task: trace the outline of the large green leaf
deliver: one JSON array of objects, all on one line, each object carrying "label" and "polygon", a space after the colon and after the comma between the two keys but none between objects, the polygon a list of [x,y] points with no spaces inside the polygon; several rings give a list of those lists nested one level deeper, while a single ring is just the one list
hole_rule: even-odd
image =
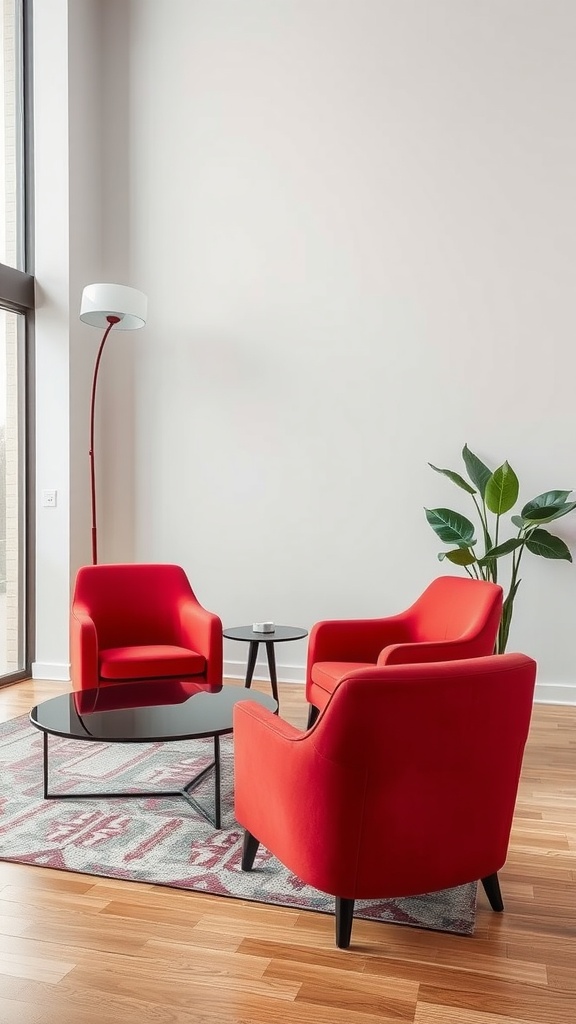
[{"label": "large green leaf", "polygon": [[512,538],[493,548],[486,552],[484,556],[478,560],[478,565],[485,565],[489,562],[494,560],[502,556],[510,553],[525,543],[524,538]]},{"label": "large green leaf", "polygon": [[484,499],[486,486],[488,481],[492,475],[491,471],[475,454],[471,452],[466,443],[462,451],[462,455],[469,477],[476,486],[482,498]]},{"label": "large green leaf", "polygon": [[459,474],[451,470],[439,468],[430,463],[428,463],[431,468],[437,472],[447,477],[458,486],[471,494],[477,494],[476,490]]},{"label": "large green leaf", "polygon": [[444,508],[424,509],[427,520],[440,539],[445,543],[467,547],[474,543],[474,524],[464,516],[452,510]]},{"label": "large green leaf", "polygon": [[509,511],[517,501],[519,489],[519,480],[507,461],[491,475],[486,485],[484,497],[487,508],[493,513],[500,515]]},{"label": "large green leaf", "polygon": [[545,530],[536,528],[526,541],[526,546],[528,550],[535,554],[546,558],[567,560],[572,562],[572,556],[570,551],[564,541]]},{"label": "large green leaf", "polygon": [[463,566],[467,566],[473,564],[476,560],[474,553],[468,548],[456,548],[458,549],[451,550],[445,553],[446,559],[456,565]]},{"label": "large green leaf", "polygon": [[563,490],[550,490],[539,495],[524,505],[521,511],[522,518],[536,518],[530,514],[552,506],[557,507],[563,505],[572,492]]},{"label": "large green leaf", "polygon": [[548,517],[544,522],[550,522],[565,515],[575,509],[576,509],[576,501],[574,502],[569,502],[565,503],[561,506]]},{"label": "large green leaf", "polygon": [[526,523],[532,523],[536,522],[545,523],[550,522],[565,515],[576,508],[576,502],[567,502],[559,504],[551,504],[541,508],[533,509],[529,514],[524,517]]}]

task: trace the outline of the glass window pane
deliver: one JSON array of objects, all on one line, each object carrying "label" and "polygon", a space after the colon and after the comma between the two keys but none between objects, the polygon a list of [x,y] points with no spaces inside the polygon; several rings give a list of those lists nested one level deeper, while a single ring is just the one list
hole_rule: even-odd
[{"label": "glass window pane", "polygon": [[0,309],[0,676],[20,671],[24,668],[24,553],[24,495],[23,472],[24,461],[21,396],[21,362],[25,325],[23,315]]},{"label": "glass window pane", "polygon": [[24,246],[23,225],[22,94],[22,53],[21,8],[20,0],[0,0],[0,99],[3,115],[0,119],[0,262],[18,269],[24,269],[23,254]]}]

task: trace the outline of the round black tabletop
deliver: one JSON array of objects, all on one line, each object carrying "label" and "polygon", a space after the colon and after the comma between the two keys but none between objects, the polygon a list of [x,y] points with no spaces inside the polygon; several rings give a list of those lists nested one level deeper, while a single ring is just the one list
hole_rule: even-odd
[{"label": "round black tabletop", "polygon": [[224,685],[220,691],[214,693],[201,689],[191,681],[163,680],[111,685],[95,690],[83,690],[54,697],[35,706],[30,713],[30,722],[44,732],[68,738],[108,742],[137,742],[196,739],[232,733],[233,709],[238,701],[251,700],[275,712],[278,702],[270,696],[256,691],[247,692],[242,686]]},{"label": "round black tabletop", "polygon": [[308,630],[298,627],[275,625],[274,632],[255,632],[250,625],[236,627],[226,628],[223,631],[223,636],[233,640],[267,642],[279,642],[295,640],[305,638],[308,634]]}]

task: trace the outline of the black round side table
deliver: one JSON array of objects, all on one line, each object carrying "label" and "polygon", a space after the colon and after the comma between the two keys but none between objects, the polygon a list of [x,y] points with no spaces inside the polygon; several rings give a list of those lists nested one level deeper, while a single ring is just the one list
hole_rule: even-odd
[{"label": "black round side table", "polygon": [[276,625],[273,632],[255,632],[250,625],[227,628],[223,630],[223,637],[233,640],[244,641],[250,643],[245,683],[245,687],[250,688],[252,680],[260,643],[265,644],[268,662],[272,693],[275,700],[279,703],[278,695],[276,665],[274,647],[274,643],[285,642],[305,638],[308,634],[308,630],[298,627]]}]

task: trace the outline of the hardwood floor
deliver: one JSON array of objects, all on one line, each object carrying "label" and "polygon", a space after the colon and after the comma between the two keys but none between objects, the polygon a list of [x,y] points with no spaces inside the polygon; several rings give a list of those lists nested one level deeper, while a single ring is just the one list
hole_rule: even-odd
[{"label": "hardwood floor", "polygon": [[[508,861],[500,876],[506,909],[503,915],[494,915],[480,891],[475,936],[462,937],[356,920],[350,949],[346,952],[334,949],[333,920],[327,916],[162,888],[0,862],[0,1024],[156,1024],[238,1024],[294,1022],[301,1024],[368,1024],[398,1022],[428,1024],[574,1024],[576,1017],[576,708],[535,705]],[[0,721],[24,714],[38,701],[69,689],[66,684],[27,681],[0,690]],[[282,716],[303,727],[306,714],[302,687],[280,684]]]}]

